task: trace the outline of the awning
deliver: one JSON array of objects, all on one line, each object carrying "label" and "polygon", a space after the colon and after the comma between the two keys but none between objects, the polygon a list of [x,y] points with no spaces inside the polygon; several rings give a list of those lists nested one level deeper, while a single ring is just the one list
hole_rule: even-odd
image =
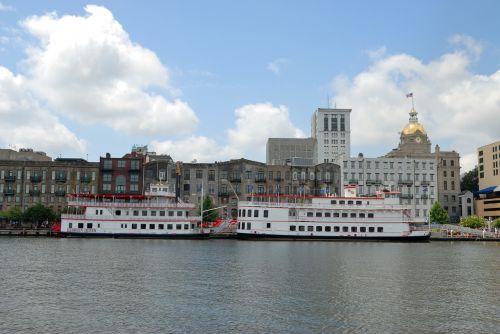
[{"label": "awning", "polygon": [[486,188],[485,188],[474,193],[474,195],[485,194],[489,194],[495,192],[500,192],[500,186],[491,186]]}]

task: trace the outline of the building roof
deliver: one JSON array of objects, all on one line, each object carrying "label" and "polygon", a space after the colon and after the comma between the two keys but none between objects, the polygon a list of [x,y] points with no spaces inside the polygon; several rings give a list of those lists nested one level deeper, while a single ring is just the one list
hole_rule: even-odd
[{"label": "building roof", "polygon": [[500,186],[492,186],[485,188],[478,191],[474,193],[474,195],[485,194],[489,194],[495,192],[500,192]]}]

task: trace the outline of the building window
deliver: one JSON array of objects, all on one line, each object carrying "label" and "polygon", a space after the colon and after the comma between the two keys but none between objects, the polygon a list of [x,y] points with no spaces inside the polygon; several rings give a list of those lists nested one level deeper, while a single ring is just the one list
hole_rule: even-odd
[{"label": "building window", "polygon": [[203,170],[196,170],[196,178],[198,179],[202,179],[203,175]]},{"label": "building window", "polygon": [[117,167],[120,168],[124,168],[126,164],[126,161],[124,160],[118,160],[117,163]]}]

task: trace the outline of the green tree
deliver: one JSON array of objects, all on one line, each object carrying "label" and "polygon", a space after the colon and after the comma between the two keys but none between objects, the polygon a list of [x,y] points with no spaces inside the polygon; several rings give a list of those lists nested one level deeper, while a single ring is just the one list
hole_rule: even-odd
[{"label": "green tree", "polygon": [[20,208],[18,207],[9,208],[9,209],[3,213],[5,213],[5,218],[10,221],[14,221],[18,222],[22,220],[23,214]]},{"label": "green tree", "polygon": [[203,216],[202,221],[205,222],[211,222],[215,221],[218,217],[218,215],[217,210],[206,211],[214,208],[214,205],[212,199],[209,195],[206,195],[203,200]]},{"label": "green tree", "polygon": [[52,209],[41,204],[37,204],[25,210],[24,216],[24,220],[32,223],[36,223],[39,228],[42,223],[46,221],[51,222],[56,220],[57,216]]},{"label": "green tree", "polygon": [[475,192],[479,190],[478,179],[478,170],[477,165],[474,169],[463,174],[461,178],[461,182],[460,186],[462,191],[468,190],[472,192]]},{"label": "green tree", "polygon": [[432,223],[445,224],[449,222],[449,219],[447,211],[442,207],[440,203],[436,201],[431,208],[430,213],[430,223]]},{"label": "green tree", "polygon": [[484,218],[477,216],[469,216],[461,218],[460,223],[461,226],[472,228],[480,228],[484,227],[486,222]]},{"label": "green tree", "polygon": [[500,218],[495,219],[492,223],[492,227],[496,228],[500,228]]}]

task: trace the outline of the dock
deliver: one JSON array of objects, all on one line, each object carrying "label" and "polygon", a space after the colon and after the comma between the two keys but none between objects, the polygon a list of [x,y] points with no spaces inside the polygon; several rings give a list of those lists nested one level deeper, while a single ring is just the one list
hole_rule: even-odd
[{"label": "dock", "polygon": [[55,236],[55,232],[50,229],[45,228],[41,229],[21,228],[3,228],[5,229],[0,229],[0,237],[6,236],[7,237],[53,237]]}]

